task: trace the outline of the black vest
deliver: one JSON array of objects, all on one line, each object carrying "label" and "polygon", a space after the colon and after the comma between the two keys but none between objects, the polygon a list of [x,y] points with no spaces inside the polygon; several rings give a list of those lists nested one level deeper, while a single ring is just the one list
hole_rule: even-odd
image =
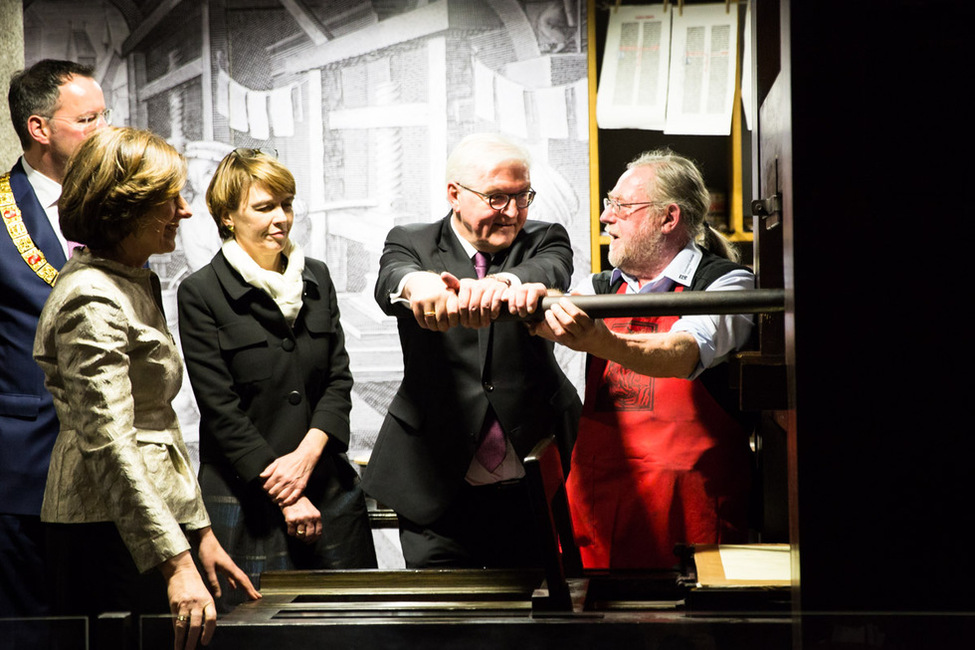
[{"label": "black vest", "polygon": [[[732,387],[730,380],[730,367],[726,361],[706,370],[699,377],[709,392],[725,411],[739,421],[746,432],[751,431],[755,421],[755,414],[743,413],[740,408],[738,390]],[[731,271],[748,268],[702,249],[703,257],[687,290],[692,291],[703,291],[719,278]],[[625,281],[621,275],[615,282],[611,282],[613,270],[600,272],[591,277],[596,294],[615,294]]]}]

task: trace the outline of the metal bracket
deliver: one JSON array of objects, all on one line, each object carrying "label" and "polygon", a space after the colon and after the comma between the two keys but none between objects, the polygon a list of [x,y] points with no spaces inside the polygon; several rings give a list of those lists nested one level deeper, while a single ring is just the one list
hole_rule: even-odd
[{"label": "metal bracket", "polygon": [[765,218],[781,214],[781,196],[777,194],[769,198],[753,200],[751,204],[753,216],[756,216]]},{"label": "metal bracket", "polygon": [[764,220],[766,229],[772,229],[780,223],[781,211],[781,194],[777,193],[771,197],[763,199],[757,199],[752,201],[751,206],[753,216],[762,218]]}]

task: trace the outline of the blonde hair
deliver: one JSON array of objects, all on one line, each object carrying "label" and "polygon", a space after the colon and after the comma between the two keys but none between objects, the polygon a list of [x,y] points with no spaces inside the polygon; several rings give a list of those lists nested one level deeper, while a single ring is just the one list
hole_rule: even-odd
[{"label": "blonde hair", "polygon": [[161,137],[151,132],[127,127],[106,127],[90,135],[69,160],[58,205],[60,225],[66,239],[85,244],[94,250],[111,250],[130,234],[137,231],[144,216],[153,208],[176,198],[184,186],[186,178],[186,163],[182,156]]},{"label": "blonde hair", "polygon": [[235,149],[221,160],[209,184],[206,194],[207,207],[217,226],[220,237],[224,240],[230,239],[234,234],[222,220],[224,216],[239,209],[253,183],[260,183],[274,196],[295,195],[296,185],[293,174],[275,157],[256,149]]}]

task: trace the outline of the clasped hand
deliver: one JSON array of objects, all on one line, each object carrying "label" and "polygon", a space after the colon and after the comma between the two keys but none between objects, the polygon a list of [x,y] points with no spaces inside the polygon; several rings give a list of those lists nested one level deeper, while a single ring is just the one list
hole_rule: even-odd
[{"label": "clasped hand", "polygon": [[279,457],[269,464],[259,476],[264,479],[263,487],[269,496],[281,509],[285,519],[288,534],[307,543],[313,543],[322,536],[322,520],[320,511],[303,495],[310,476],[318,462],[328,442],[328,436],[323,430],[312,427],[295,450]]},{"label": "clasped hand", "polygon": [[282,507],[292,505],[302,496],[307,485],[309,477],[317,464],[329,439],[325,431],[312,427],[295,450],[279,457],[269,464],[260,474],[260,478],[264,479],[263,488],[276,504]]},{"label": "clasped hand", "polygon": [[500,315],[502,308],[510,313],[524,317],[534,312],[541,297],[546,294],[546,287],[540,283],[527,283],[511,287],[503,280],[493,277],[460,279],[446,271],[438,276],[434,274],[422,274],[410,280],[407,286],[412,311],[419,326],[425,329],[436,331],[445,331],[457,325],[470,328],[479,328],[487,326]]}]

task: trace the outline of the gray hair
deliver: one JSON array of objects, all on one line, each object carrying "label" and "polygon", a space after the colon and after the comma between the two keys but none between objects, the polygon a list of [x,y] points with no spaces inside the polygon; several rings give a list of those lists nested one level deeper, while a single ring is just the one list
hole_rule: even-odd
[{"label": "gray hair", "polygon": [[482,170],[486,162],[512,161],[524,165],[527,170],[531,165],[530,155],[527,149],[517,142],[498,133],[474,133],[463,138],[452,151],[446,162],[446,179],[447,183],[456,182],[465,184],[472,183],[477,173]]},{"label": "gray hair", "polygon": [[712,252],[738,263],[740,257],[738,251],[730,241],[710,226],[706,220],[710,207],[711,199],[701,172],[694,161],[665,148],[644,152],[627,164],[627,169],[644,166],[654,167],[654,177],[647,188],[647,195],[657,201],[677,204],[680,208],[683,222],[689,237]]}]

